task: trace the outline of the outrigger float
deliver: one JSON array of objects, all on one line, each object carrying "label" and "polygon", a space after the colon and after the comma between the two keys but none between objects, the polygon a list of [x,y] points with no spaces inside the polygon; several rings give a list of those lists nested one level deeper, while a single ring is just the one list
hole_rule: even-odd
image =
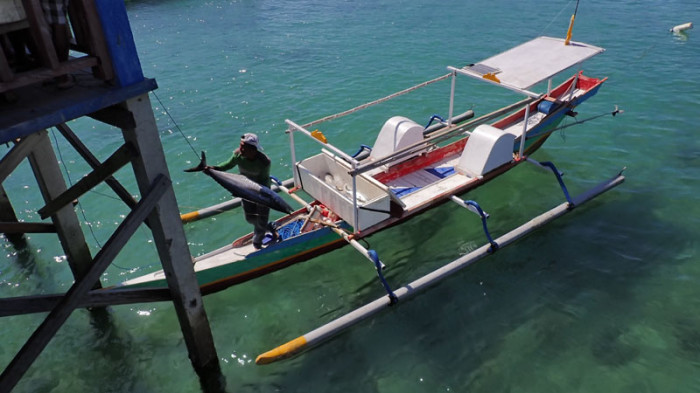
[{"label": "outrigger float", "polygon": [[[624,181],[621,173],[573,199],[566,190],[560,171],[551,163],[539,163],[529,158],[547,139],[567,116],[575,116],[574,108],[595,94],[607,78],[600,79],[584,76],[581,70],[553,89],[552,78],[590,58],[603,52],[602,48],[578,42],[548,37],[539,37],[486,60],[460,68],[448,66],[448,74],[359,107],[303,125],[287,120],[293,167],[294,188],[290,190],[279,182],[278,187],[304,207],[275,221],[278,236],[267,238],[262,249],[255,249],[252,244],[252,233],[235,240],[230,244],[194,259],[196,275],[203,290],[216,291],[331,251],[348,243],[373,263],[387,295],[323,327],[259,356],[256,363],[263,364],[290,356],[327,338],[347,327],[491,253]],[[384,265],[375,251],[366,249],[358,241],[450,201],[480,215],[488,244],[395,292],[383,277]],[[496,239],[492,239],[486,224],[487,215],[475,201],[462,200],[458,197],[525,162],[533,163],[552,172],[561,186],[567,202]],[[352,113],[449,77],[451,82],[448,116],[444,119],[434,116],[426,127],[406,117],[396,116],[389,118],[381,128],[373,147],[364,149],[364,157],[349,155],[326,141],[325,136],[309,129],[316,124]],[[476,118],[470,110],[458,116],[454,114],[456,80],[457,76],[466,76],[523,94],[525,99]],[[123,282],[119,288],[166,286],[164,273],[159,271]],[[298,135],[309,138],[322,146],[319,154],[297,161],[294,137]],[[546,93],[537,93],[529,90],[546,82]],[[299,195],[300,189],[314,200],[307,201]],[[437,118],[439,123],[430,125]]]}]

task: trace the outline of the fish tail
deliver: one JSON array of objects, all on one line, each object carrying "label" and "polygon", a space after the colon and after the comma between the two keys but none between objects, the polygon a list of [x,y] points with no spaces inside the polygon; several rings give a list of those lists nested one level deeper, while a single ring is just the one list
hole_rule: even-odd
[{"label": "fish tail", "polygon": [[184,172],[193,172],[204,171],[207,167],[206,160],[206,156],[204,151],[202,151],[201,154],[201,159],[200,164],[196,166],[191,168],[185,169]]}]

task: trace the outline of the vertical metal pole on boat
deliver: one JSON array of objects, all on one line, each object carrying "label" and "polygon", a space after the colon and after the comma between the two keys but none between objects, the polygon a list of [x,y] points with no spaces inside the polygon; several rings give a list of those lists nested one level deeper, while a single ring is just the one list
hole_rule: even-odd
[{"label": "vertical metal pole on boat", "polygon": [[580,74],[576,73],[575,78],[570,88],[569,99],[570,100],[572,100],[575,92],[579,77]]},{"label": "vertical metal pole on boat", "polygon": [[288,129],[290,143],[291,157],[291,162],[293,171],[293,175],[296,184],[300,184],[297,180],[297,171],[294,169],[296,164],[295,151],[294,138],[293,136],[294,130],[292,126],[291,125]]},{"label": "vertical metal pole on boat", "polygon": [[360,231],[359,224],[359,210],[357,204],[357,183],[356,178],[357,162],[353,161],[352,165],[353,169],[352,179],[353,197],[353,222],[354,232],[357,233]]},{"label": "vertical metal pole on boat", "polygon": [[525,108],[525,112],[523,130],[521,138],[521,140],[519,152],[519,158],[522,159],[524,152],[527,129],[527,128],[529,117],[530,108],[530,104],[528,103]]},{"label": "vertical metal pole on boat", "polygon": [[548,96],[551,92],[552,88],[552,79],[550,79],[552,78],[548,79],[548,83],[547,92]]},{"label": "vertical metal pole on boat", "polygon": [[449,112],[448,114],[447,125],[448,127],[452,125],[452,121],[454,104],[454,98],[456,86],[456,79],[457,73],[454,71],[452,72],[451,89],[449,108]]}]

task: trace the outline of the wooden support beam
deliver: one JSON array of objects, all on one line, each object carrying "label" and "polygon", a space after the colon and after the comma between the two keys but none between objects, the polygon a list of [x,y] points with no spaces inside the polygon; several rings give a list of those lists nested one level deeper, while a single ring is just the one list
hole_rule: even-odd
[{"label": "wooden support beam", "polygon": [[[12,223],[19,223],[15,212],[2,184],[0,182],[0,221]],[[24,248],[26,245],[26,240],[22,234],[5,232],[5,237],[17,248]],[[3,226],[0,223],[0,228]]]},{"label": "wooden support beam", "polygon": [[[72,206],[68,205],[62,208],[52,215],[52,221],[56,226],[58,236],[74,276],[77,279],[84,276],[93,260],[77,216]],[[46,130],[43,130],[34,134],[39,138],[28,158],[43,197],[44,201],[48,203],[66,191],[66,185]]]},{"label": "wooden support beam", "polygon": [[104,35],[104,43],[109,53],[114,74],[114,81],[115,85],[123,87],[143,81],[144,77],[129,22],[124,1],[104,0],[91,0],[94,6],[97,14],[101,21]]},{"label": "wooden support beam", "polygon": [[[161,288],[119,289],[107,289],[91,290],[81,299],[76,308],[108,307],[106,306],[152,302],[171,301],[172,297],[169,289],[165,287]],[[0,317],[44,312],[48,312],[55,308],[65,294],[52,294],[50,295],[35,295],[0,299]]]},{"label": "wooden support beam", "polygon": [[[100,165],[99,161],[80,140],[66,124],[62,123],[57,125],[56,127],[66,139],[89,165],[91,168],[95,169]],[[125,204],[131,208],[135,206],[137,202],[127,190],[113,177],[110,177],[105,180],[106,184],[110,187]]]},{"label": "wooden support beam", "polygon": [[27,19],[30,24],[30,31],[37,48],[37,55],[45,66],[51,69],[55,69],[59,63],[56,51],[53,42],[50,28],[46,22],[42,9],[38,0],[22,0]]},{"label": "wooden support beam", "polygon": [[[193,366],[198,373],[214,369],[218,369],[219,365],[211,331],[203,304],[201,295],[179,213],[178,206],[174,191],[170,188],[150,217],[152,231],[157,249],[165,272],[168,285],[172,293],[173,301]],[[168,171],[149,97],[147,93],[126,101],[126,109],[133,113],[138,127],[131,129],[122,129],[125,141],[133,143],[141,154],[132,163],[139,188],[143,190],[155,176]]]},{"label": "wooden support beam", "polygon": [[94,0],[72,0],[69,5],[71,20],[76,41],[80,47],[88,47],[81,49],[91,54],[95,55],[99,60],[98,64],[94,69],[94,74],[97,78],[109,81],[114,78],[114,72],[108,50],[105,41],[102,25],[95,6]]},{"label": "wooden support beam", "polygon": [[3,50],[0,50],[0,81],[4,82],[11,81],[13,78],[14,74],[10,66]]},{"label": "wooden support beam", "polygon": [[87,56],[72,58],[67,61],[57,64],[55,68],[40,68],[15,74],[13,79],[8,82],[0,82],[0,92],[11,90],[49,80],[55,77],[71,73],[95,66],[99,63],[95,57]]},{"label": "wooden support beam", "polygon": [[67,190],[49,202],[42,208],[38,212],[43,220],[60,209],[70,204],[75,200],[111,176],[129,162],[137,155],[134,147],[128,143],[123,145],[102,164]]},{"label": "wooden support beam", "polygon": [[15,105],[16,112],[11,113],[6,110],[0,118],[0,143],[4,143],[18,139],[34,133],[38,130],[49,128],[97,111],[102,108],[117,104],[126,100],[158,88],[155,79],[143,79],[142,81],[123,87],[112,86],[104,84],[86,89],[70,89],[56,93],[56,98],[65,96],[66,100],[55,99],[42,103],[40,109],[32,105]]},{"label": "wooden support beam", "polygon": [[16,222],[0,222],[0,233],[9,234],[39,233],[56,233],[56,228],[54,224],[50,223],[38,223]]},{"label": "wooden support beam", "polygon": [[171,189],[170,179],[162,175],[157,177],[150,188],[134,210],[124,220],[96,256],[94,262],[86,273],[73,284],[66,294],[35,331],[0,376],[0,391],[8,392],[13,388],[56,333],[65,322],[75,308],[79,306],[81,301],[127,242],[136,231],[139,226],[152,211],[166,191]]},{"label": "wooden support beam", "polygon": [[27,29],[29,26],[29,22],[25,19],[17,21],[16,21],[3,24],[0,25],[0,34],[5,34],[13,32],[18,30]]},{"label": "wooden support beam", "polygon": [[16,168],[32,151],[37,143],[39,143],[42,139],[40,134],[34,133],[36,134],[31,134],[18,141],[12,148],[0,161],[0,183],[4,182],[5,180]]},{"label": "wooden support beam", "polygon": [[[158,288],[110,288],[91,290],[81,301],[77,308],[89,308],[104,307],[116,305],[168,301],[173,301],[170,289],[166,287]],[[45,312],[51,311],[65,294],[48,294],[46,295],[33,295],[0,299],[0,317]],[[205,296],[221,291],[222,287],[212,286],[201,287],[201,294]]]},{"label": "wooden support beam", "polygon": [[114,105],[90,114],[88,115],[98,121],[120,128],[134,128],[136,125],[132,114],[120,105]]},{"label": "wooden support beam", "polygon": [[[16,214],[6,193],[2,183],[31,152],[36,144],[41,140],[40,136],[32,134],[24,138],[13,146],[11,150],[0,160],[0,220],[11,223],[19,223]],[[7,239],[17,248],[22,248],[26,246],[26,240],[22,234],[29,231],[18,232],[4,231]]]}]

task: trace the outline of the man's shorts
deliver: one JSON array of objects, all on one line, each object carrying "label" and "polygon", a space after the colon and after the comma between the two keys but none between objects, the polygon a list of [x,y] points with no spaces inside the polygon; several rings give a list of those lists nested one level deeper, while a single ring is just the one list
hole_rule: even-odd
[{"label": "man's shorts", "polygon": [[59,25],[63,25],[67,24],[67,13],[69,0],[41,0],[41,4],[46,20],[49,25],[57,24]]}]

